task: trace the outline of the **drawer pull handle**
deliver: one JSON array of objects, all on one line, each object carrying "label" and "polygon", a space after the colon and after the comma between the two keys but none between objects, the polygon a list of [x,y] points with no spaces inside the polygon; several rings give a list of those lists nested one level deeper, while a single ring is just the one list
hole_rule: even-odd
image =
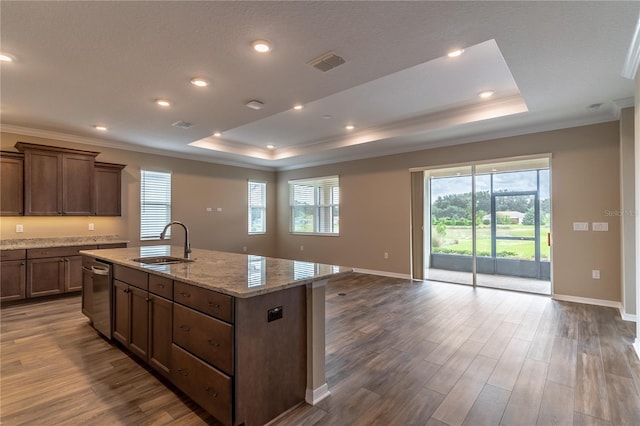
[{"label": "drawer pull handle", "polygon": [[208,303],[209,307],[212,307],[218,309],[220,308],[220,305],[210,301]]},{"label": "drawer pull handle", "polygon": [[186,332],[190,331],[190,327],[187,325],[181,325],[180,328],[181,330]]},{"label": "drawer pull handle", "polygon": [[221,345],[217,342],[211,339],[209,339],[208,342],[210,345],[216,347],[214,348],[219,348],[220,346]]},{"label": "drawer pull handle", "polygon": [[185,376],[185,377],[189,375],[187,371],[183,369],[179,369],[177,370],[180,375]]},{"label": "drawer pull handle", "polygon": [[180,294],[184,297],[189,298],[190,296],[191,295],[187,292],[181,292]]},{"label": "drawer pull handle", "polygon": [[209,387],[208,386],[205,390],[206,393],[215,398],[217,398],[218,394],[214,390]]}]

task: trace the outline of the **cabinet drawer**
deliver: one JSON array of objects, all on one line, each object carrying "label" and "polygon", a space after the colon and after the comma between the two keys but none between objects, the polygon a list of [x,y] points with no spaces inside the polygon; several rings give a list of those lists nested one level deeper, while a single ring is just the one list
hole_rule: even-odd
[{"label": "cabinet drawer", "polygon": [[228,374],[233,374],[233,327],[226,323],[180,305],[174,304],[173,341],[184,348]]},{"label": "cabinet drawer", "polygon": [[27,250],[27,258],[32,259],[54,257],[77,256],[80,250],[93,250],[98,247],[95,245],[85,245],[83,246],[53,247],[47,248],[36,248]]},{"label": "cabinet drawer", "polygon": [[176,385],[204,409],[226,425],[232,425],[232,382],[231,378],[200,360],[173,344],[172,349],[172,366],[171,379]]},{"label": "cabinet drawer", "polygon": [[173,281],[169,278],[158,276],[153,274],[149,274],[149,291],[155,294],[163,297],[167,299],[171,300],[173,295]]},{"label": "cabinet drawer", "polygon": [[17,249],[19,250],[1,250],[0,253],[0,260],[4,261],[7,260],[21,260],[25,259],[26,255],[26,250],[22,249]]},{"label": "cabinet drawer", "polygon": [[126,283],[143,289],[148,291],[148,273],[120,265],[115,264],[114,267],[114,278]]},{"label": "cabinet drawer", "polygon": [[233,300],[231,296],[198,287],[178,281],[174,281],[174,301],[183,304],[199,311],[223,320],[229,322],[233,322]]}]

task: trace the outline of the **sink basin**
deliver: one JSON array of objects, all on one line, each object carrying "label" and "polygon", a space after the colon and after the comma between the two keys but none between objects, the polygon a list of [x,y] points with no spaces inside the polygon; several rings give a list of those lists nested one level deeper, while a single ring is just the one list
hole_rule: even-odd
[{"label": "sink basin", "polygon": [[138,262],[148,264],[161,265],[172,264],[185,263],[189,263],[194,261],[190,259],[168,256],[152,256],[148,257],[135,258],[131,261]]}]

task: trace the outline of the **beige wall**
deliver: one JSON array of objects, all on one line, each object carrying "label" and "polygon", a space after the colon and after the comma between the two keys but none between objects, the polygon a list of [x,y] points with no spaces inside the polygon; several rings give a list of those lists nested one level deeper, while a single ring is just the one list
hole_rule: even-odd
[{"label": "beige wall", "polygon": [[[552,153],[552,189],[553,277],[555,294],[614,301],[621,301],[620,248],[620,219],[616,216],[606,216],[606,211],[620,211],[619,170],[619,132],[618,121],[601,124],[454,146],[283,172],[278,173],[278,212],[288,211],[287,180],[339,174],[341,187],[340,236],[332,237],[290,235],[287,214],[280,214],[278,218],[278,255],[287,258],[300,258],[401,274],[410,274],[410,168],[461,163],[547,153]],[[573,232],[573,221],[609,222],[609,232]],[[591,279],[592,268],[601,270],[601,280]],[[387,261],[382,257],[385,251],[391,255]]]},{"label": "beige wall", "polygon": [[[245,168],[227,166],[122,150],[70,143],[56,140],[2,133],[0,143],[2,150],[15,151],[14,146],[18,140],[33,143],[99,151],[98,161],[119,163],[127,165],[122,174],[122,216],[117,218],[97,217],[1,217],[0,234],[1,239],[65,236],[119,235],[130,240],[130,246],[139,246],[139,209],[140,169],[172,172],[172,218],[186,223],[190,229],[191,243],[193,247],[241,253],[245,245],[249,254],[275,255],[275,214],[268,214],[267,233],[263,235],[247,235],[247,179],[266,180],[268,197],[267,210],[273,213],[275,205],[275,173]],[[185,241],[180,228],[173,231],[172,244],[181,245]],[[24,224],[24,233],[19,234],[14,231],[17,223]],[[95,223],[95,231],[88,231],[88,223]],[[211,207],[213,212],[207,212],[206,207]],[[216,212],[218,207],[222,208],[222,212]]]},{"label": "beige wall", "polygon": [[[365,269],[410,275],[410,168],[487,160],[546,153],[552,153],[553,235],[553,275],[556,294],[616,301],[621,301],[620,246],[620,220],[618,216],[606,217],[605,211],[620,211],[619,158],[619,132],[618,121],[602,124],[515,137],[276,173],[106,148],[99,148],[39,138],[2,133],[1,148],[10,151],[17,140],[101,151],[98,160],[128,164],[123,173],[123,216],[119,218],[53,218],[1,218],[0,235],[1,239],[29,237],[75,235],[120,235],[131,240],[132,245],[139,245],[139,168],[173,171],[173,218],[189,224],[194,247],[240,252],[245,245],[251,253],[345,265]],[[289,230],[288,180],[298,178],[341,175],[340,237],[290,235]],[[268,181],[268,234],[248,237],[246,229],[246,182],[248,178]],[[609,232],[574,232],[571,225],[573,221],[609,222]],[[591,279],[591,269],[600,269],[602,280]],[[16,223],[25,224],[25,234],[15,234]],[[174,234],[174,244],[183,244],[180,231]],[[96,230],[92,232],[86,230],[88,222],[96,223]],[[206,212],[206,207],[212,207],[214,212]],[[389,259],[384,259],[384,252],[389,252]]]}]

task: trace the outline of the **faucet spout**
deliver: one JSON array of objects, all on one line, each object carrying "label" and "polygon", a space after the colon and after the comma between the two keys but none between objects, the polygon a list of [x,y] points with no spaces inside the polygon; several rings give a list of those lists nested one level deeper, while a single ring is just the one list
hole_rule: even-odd
[{"label": "faucet spout", "polygon": [[185,235],[184,258],[189,260],[191,251],[190,244],[189,231],[187,227],[183,222],[177,221],[172,221],[166,225],[160,235],[160,239],[165,240],[167,229],[173,225],[179,225],[183,227],[185,231]]}]

